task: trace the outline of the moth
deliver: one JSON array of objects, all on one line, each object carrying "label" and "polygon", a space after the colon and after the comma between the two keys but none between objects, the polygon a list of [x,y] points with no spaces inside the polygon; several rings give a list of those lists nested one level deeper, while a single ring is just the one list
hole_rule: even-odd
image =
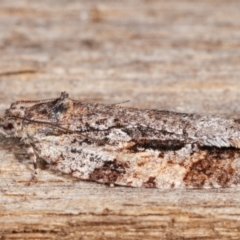
[{"label": "moth", "polygon": [[36,172],[38,160],[43,159],[54,169],[63,173],[68,174],[83,180],[88,180],[110,184],[135,187],[170,188],[213,188],[237,186],[240,182],[240,120],[175,112],[121,107],[117,104],[102,104],[72,100],[67,93],[62,92],[60,98],[36,101],[19,101],[12,104],[6,111],[4,117],[0,123],[0,132],[7,137],[19,137],[25,144]]}]

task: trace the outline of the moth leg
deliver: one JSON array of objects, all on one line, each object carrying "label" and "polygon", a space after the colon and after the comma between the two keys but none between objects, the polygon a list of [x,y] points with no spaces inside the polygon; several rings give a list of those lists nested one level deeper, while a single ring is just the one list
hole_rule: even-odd
[{"label": "moth leg", "polygon": [[28,184],[29,186],[32,181],[36,181],[37,179],[38,172],[37,165],[37,157],[33,147],[32,146],[28,140],[24,140],[24,143],[27,150],[27,153],[30,159],[33,164],[34,170],[31,178]]}]

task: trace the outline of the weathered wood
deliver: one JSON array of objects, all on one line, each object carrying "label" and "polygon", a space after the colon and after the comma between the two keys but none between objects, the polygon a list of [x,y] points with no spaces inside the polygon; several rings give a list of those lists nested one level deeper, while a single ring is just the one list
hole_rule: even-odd
[{"label": "weathered wood", "polygon": [[[22,99],[36,99],[57,97],[61,91],[68,91],[72,98],[111,103],[116,103],[128,100],[124,105],[146,108],[152,108],[240,117],[239,93],[240,89],[240,65],[239,50],[240,2],[219,0],[189,1],[126,0],[120,1],[58,1],[2,0],[0,6],[0,116],[11,102]],[[0,235],[2,239],[166,239],[240,239],[240,189],[176,190],[139,189],[119,187],[113,188],[95,183],[81,181],[52,171],[47,167],[41,170],[37,183],[27,186],[31,173],[32,166],[21,143],[16,140],[0,137]]]}]

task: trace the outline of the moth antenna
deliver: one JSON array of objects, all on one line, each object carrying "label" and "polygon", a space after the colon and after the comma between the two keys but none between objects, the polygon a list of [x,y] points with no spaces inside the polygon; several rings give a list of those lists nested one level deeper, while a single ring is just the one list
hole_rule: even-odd
[{"label": "moth antenna", "polygon": [[56,124],[49,122],[42,121],[29,119],[22,117],[16,116],[12,116],[10,117],[21,119],[29,122],[43,124],[50,125],[56,127],[65,131],[69,132],[69,130],[60,126],[59,126]]},{"label": "moth antenna", "polygon": [[[50,102],[56,100],[56,98],[51,98],[51,99],[35,100],[23,100],[12,103],[10,107],[12,108],[19,104],[24,104],[39,103],[45,103]],[[65,99],[69,97],[69,94],[66,92],[62,92],[60,96],[60,99]]]},{"label": "moth antenna", "polygon": [[110,104],[113,106],[123,104],[131,101],[129,100],[125,100],[127,101],[124,101],[116,103]]},{"label": "moth antenna", "polygon": [[[100,140],[87,136],[81,133],[83,132],[75,130],[70,130],[66,128],[60,126],[56,124],[49,122],[40,121],[36,120],[28,119],[21,117],[17,116],[13,116],[11,117],[21,119],[23,120],[34,123],[44,124],[52,126],[64,131],[67,133],[77,133],[81,136],[85,138],[87,138],[95,142],[102,142],[102,140]],[[1,133],[1,129],[0,127],[0,131]],[[1,128],[1,124],[0,126]]]}]

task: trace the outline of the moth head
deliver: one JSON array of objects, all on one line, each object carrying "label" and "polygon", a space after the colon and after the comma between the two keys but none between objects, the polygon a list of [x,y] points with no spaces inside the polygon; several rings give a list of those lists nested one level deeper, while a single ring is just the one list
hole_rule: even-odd
[{"label": "moth head", "polygon": [[22,137],[22,128],[23,118],[25,113],[25,109],[23,106],[19,106],[15,104],[12,104],[10,108],[6,110],[4,117],[0,119],[0,133],[7,137]]},{"label": "moth head", "polygon": [[23,137],[23,128],[26,123],[34,123],[41,124],[47,126],[54,126],[55,122],[59,120],[69,109],[71,102],[66,92],[62,92],[61,97],[54,99],[50,99],[35,101],[21,101],[11,104],[10,108],[6,110],[4,118],[0,119],[0,132],[7,137]]}]

